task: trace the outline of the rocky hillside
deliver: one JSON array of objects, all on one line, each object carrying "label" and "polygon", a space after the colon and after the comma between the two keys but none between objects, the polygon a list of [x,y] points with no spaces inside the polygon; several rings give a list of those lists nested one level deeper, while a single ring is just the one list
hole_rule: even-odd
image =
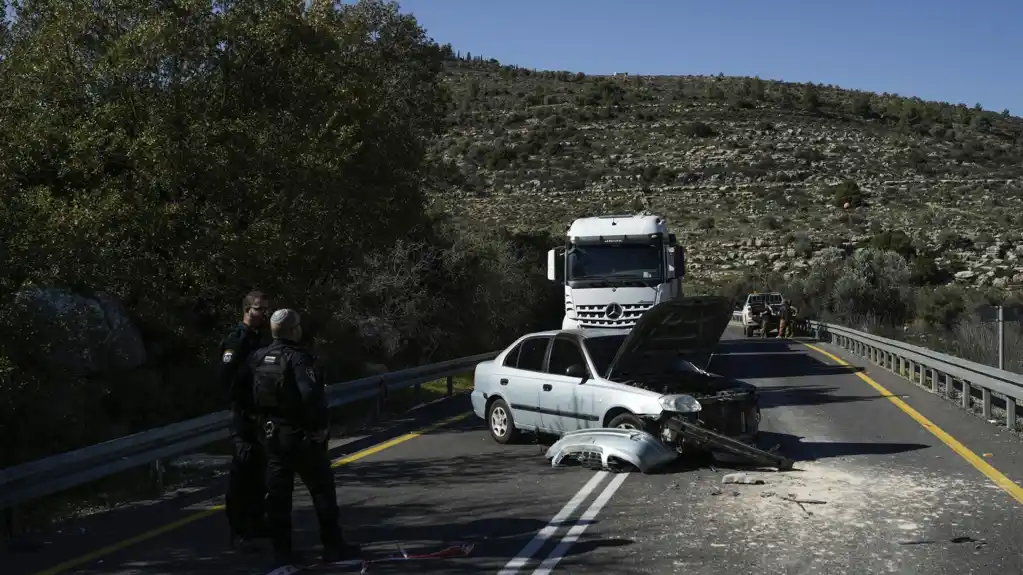
[{"label": "rocky hillside", "polygon": [[573,218],[601,213],[646,210],[666,215],[689,247],[691,272],[712,280],[758,265],[789,273],[806,267],[811,254],[829,245],[862,245],[884,231],[905,232],[902,242],[969,285],[1023,284],[1023,237],[1017,231],[1023,220],[1023,119],[974,107],[845,90],[832,86],[798,84],[719,76],[715,77],[593,77],[565,72],[536,72],[488,61],[451,59],[446,74],[455,100],[448,133],[434,152],[447,160],[446,185],[433,195],[435,206],[447,212],[530,230],[547,229],[560,233]]}]

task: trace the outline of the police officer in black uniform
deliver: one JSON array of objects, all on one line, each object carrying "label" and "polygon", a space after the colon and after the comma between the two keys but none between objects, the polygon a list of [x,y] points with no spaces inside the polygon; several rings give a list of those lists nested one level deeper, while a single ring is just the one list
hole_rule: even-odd
[{"label": "police officer in black uniform", "polygon": [[293,309],[276,310],[270,320],[273,343],[252,353],[249,360],[254,373],[254,401],[263,426],[262,438],[267,456],[267,511],[273,545],[275,567],[292,563],[291,515],[294,474],[298,474],[310,493],[318,519],[324,562],[332,562],[356,557],[359,553],[359,547],[346,543],[341,532],[333,472],[327,450],[329,421],[322,383],[317,381],[312,353],[297,344],[303,338],[300,317]]},{"label": "police officer in black uniform", "polygon": [[265,520],[265,458],[260,440],[261,426],[253,413],[252,390],[252,372],[246,360],[255,350],[269,343],[269,332],[264,327],[270,299],[260,291],[253,291],[243,298],[243,317],[241,322],[227,334],[221,345],[220,381],[228,396],[232,413],[231,434],[234,444],[234,449],[225,504],[231,535],[232,545],[250,546],[254,539],[269,535]]}]

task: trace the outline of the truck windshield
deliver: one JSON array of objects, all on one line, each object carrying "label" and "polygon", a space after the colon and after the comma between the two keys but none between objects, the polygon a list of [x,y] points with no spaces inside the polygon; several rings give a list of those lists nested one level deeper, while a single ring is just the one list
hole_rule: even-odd
[{"label": "truck windshield", "polygon": [[599,244],[595,245],[577,245],[568,250],[566,271],[568,281],[622,279],[631,279],[652,280],[658,282],[663,280],[663,262],[662,251],[658,245],[631,244]]}]

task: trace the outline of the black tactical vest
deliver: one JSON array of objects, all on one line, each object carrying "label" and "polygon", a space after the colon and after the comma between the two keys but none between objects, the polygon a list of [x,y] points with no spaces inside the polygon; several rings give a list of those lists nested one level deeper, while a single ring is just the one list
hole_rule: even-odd
[{"label": "black tactical vest", "polygon": [[290,355],[289,350],[283,346],[275,344],[259,351],[254,357],[253,378],[253,399],[255,408],[259,413],[271,417],[286,418],[290,415],[295,416],[288,413],[291,402],[288,397],[287,388],[289,383],[292,388],[294,384],[287,381]]}]

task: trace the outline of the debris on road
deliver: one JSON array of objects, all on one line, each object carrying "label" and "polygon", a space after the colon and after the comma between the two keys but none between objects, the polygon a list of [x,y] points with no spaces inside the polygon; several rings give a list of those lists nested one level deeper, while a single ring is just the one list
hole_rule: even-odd
[{"label": "debris on road", "polygon": [[683,436],[686,441],[701,448],[711,448],[727,452],[741,457],[759,465],[775,467],[781,471],[791,470],[794,464],[793,460],[775,452],[762,449],[708,429],[696,423],[680,419],[674,419],[665,424],[673,431]]},{"label": "debris on road", "polygon": [[[665,425],[682,439],[681,446],[677,448],[648,432],[634,429],[612,428],[592,428],[569,431],[546,450],[545,456],[555,467],[569,460],[589,468],[608,470],[615,472],[638,470],[644,473],[653,472],[672,462],[688,449],[718,451],[727,452],[741,459],[763,467],[774,467],[781,471],[791,471],[794,461],[773,451],[768,451],[708,429],[698,423],[679,419],[672,419]],[[753,482],[724,481],[728,483],[763,484],[763,480],[750,480]]]},{"label": "debris on road", "polygon": [[766,483],[763,479],[752,477],[745,473],[732,473],[725,475],[722,479],[722,484],[762,485]]},{"label": "debris on road", "polygon": [[794,494],[787,494],[789,495],[780,497],[780,499],[797,504],[801,510],[809,516],[815,515],[804,506],[807,504],[826,504],[826,501],[813,499],[803,499],[799,498]]}]

